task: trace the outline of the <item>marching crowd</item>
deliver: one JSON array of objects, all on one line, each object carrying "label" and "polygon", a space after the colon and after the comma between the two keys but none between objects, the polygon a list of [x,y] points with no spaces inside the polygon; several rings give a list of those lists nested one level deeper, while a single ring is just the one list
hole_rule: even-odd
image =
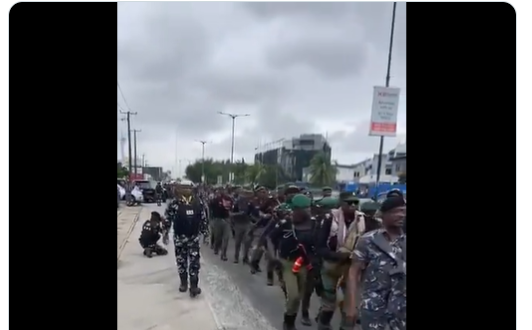
[{"label": "marching crowd", "polygon": [[228,261],[228,243],[231,238],[235,240],[232,262],[245,264],[253,275],[261,271],[261,258],[265,258],[267,285],[272,286],[276,284],[283,290],[286,299],[283,323],[284,330],[295,330],[297,313],[301,312],[301,323],[305,326],[313,326],[309,311],[310,300],[313,294],[319,295],[321,301],[319,313],[315,318],[318,330],[333,330],[330,323],[337,309],[341,315],[341,330],[353,329],[357,323],[364,330],[406,330],[406,201],[400,191],[390,191],[376,213],[359,209],[359,199],[351,193],[343,192],[336,198],[331,196],[332,189],[323,187],[323,198],[316,200],[296,186],[286,186],[272,194],[266,188],[244,189],[237,187],[216,188],[204,186],[175,185],[172,192],[172,201],[168,203],[164,216],[155,211],[144,224],[139,241],[147,257],[168,254],[167,250],[157,242],[161,239],[166,246],[169,242],[169,233],[173,232],[174,251],[181,284],[178,291],[189,292],[192,298],[202,292],[199,286],[200,254],[201,243],[207,245],[224,261]]}]

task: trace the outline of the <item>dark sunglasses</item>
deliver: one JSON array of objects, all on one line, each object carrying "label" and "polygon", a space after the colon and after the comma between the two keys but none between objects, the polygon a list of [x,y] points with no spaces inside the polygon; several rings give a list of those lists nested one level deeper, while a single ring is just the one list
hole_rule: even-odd
[{"label": "dark sunglasses", "polygon": [[355,205],[359,205],[359,201],[346,201],[346,204],[351,205],[349,206]]}]

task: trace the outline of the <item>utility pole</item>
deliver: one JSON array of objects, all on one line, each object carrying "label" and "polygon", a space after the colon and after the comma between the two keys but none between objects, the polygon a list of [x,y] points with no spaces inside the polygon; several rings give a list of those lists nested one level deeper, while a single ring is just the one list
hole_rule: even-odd
[{"label": "utility pole", "polygon": [[[229,116],[232,120],[231,141],[231,151],[230,160],[231,166],[234,162],[234,155],[235,135],[235,119],[239,117],[246,117],[251,115],[249,114],[234,114],[222,112],[218,112],[218,114]],[[231,171],[229,174],[229,182],[233,183],[233,178],[234,174],[231,169]]]},{"label": "utility pole", "polygon": [[134,159],[135,177],[137,173],[137,133],[139,133],[142,131],[140,130],[133,129],[132,131],[134,136]]},{"label": "utility pole", "polygon": [[137,113],[135,112],[128,111],[126,112],[120,111],[121,114],[125,114],[126,116],[127,117],[121,119],[127,121],[128,139],[128,159],[129,157],[128,168],[129,174],[128,179],[129,187],[131,183],[132,165],[132,154],[131,133],[131,129],[130,116],[133,115],[137,115]]},{"label": "utility pole", "polygon": [[208,141],[200,140],[196,140],[196,142],[198,142],[202,144],[202,183],[205,183],[206,179],[205,174],[205,167],[204,169],[205,161],[205,145],[207,142]]},{"label": "utility pole", "polygon": [[231,142],[231,152],[230,163],[233,164],[234,156],[234,147],[235,127],[235,119],[239,117],[247,117],[251,115],[249,114],[236,114],[221,112],[219,110],[218,114],[227,116],[231,118],[232,120]]},{"label": "utility pole", "polygon": [[[397,2],[393,2],[392,16],[390,36],[388,56],[387,71],[385,85],[385,87],[389,87],[390,75],[392,56],[393,43],[396,12],[396,8]],[[383,148],[384,140],[384,136],[380,136],[379,152],[379,156],[377,166],[376,183],[376,187],[375,194],[378,195],[378,188],[380,181],[381,172],[382,164]]]}]

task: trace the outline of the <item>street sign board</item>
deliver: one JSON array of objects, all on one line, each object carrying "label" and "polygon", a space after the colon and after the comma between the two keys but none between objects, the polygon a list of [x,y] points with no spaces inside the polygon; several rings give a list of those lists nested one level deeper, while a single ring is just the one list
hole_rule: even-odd
[{"label": "street sign board", "polygon": [[369,136],[385,136],[392,137],[396,136],[397,130],[397,118],[400,89],[399,88],[375,86],[374,89]]}]

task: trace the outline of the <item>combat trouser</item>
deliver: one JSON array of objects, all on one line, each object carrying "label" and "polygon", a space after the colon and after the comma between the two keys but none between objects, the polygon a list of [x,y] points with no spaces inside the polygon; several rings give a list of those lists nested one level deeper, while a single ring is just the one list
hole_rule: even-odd
[{"label": "combat trouser", "polygon": [[161,236],[159,234],[157,238],[157,239],[150,242],[148,242],[142,241],[139,237],[139,243],[143,249],[144,249],[143,254],[148,257],[151,258],[153,253],[157,255],[164,255],[168,254],[168,252],[165,248],[158,244],[157,243]]},{"label": "combat trouser", "polygon": [[216,241],[215,232],[216,231],[215,224],[215,220],[214,218],[210,218],[208,221],[209,227],[209,240],[210,248],[213,249],[214,249],[215,245],[215,239]]},{"label": "combat trouser", "polygon": [[174,236],[175,255],[178,271],[182,286],[186,287],[189,279],[190,279],[190,288],[198,288],[200,264],[200,236],[195,236],[189,237],[183,235],[179,236]]},{"label": "combat trouser", "polygon": [[406,319],[391,318],[383,311],[372,311],[361,309],[359,313],[360,324],[361,330],[383,330],[387,329],[392,330],[406,330]]},{"label": "combat trouser", "polygon": [[342,274],[337,263],[325,261],[324,260],[321,271],[321,278],[323,286],[323,291],[321,297],[320,313],[318,325],[318,329],[329,329],[330,323],[337,306],[339,307],[341,314],[340,330],[351,330],[354,326],[347,321],[343,302],[344,298],[337,295],[340,294],[345,297],[346,292],[345,281],[339,282],[342,276],[347,276],[347,274]]},{"label": "combat trouser", "polygon": [[222,219],[218,218],[214,220],[213,224],[215,231],[214,236],[215,240],[215,244],[214,249],[215,254],[218,254],[218,252],[221,252],[221,257],[223,260],[227,260],[227,249],[229,241],[231,234],[231,227],[228,219]]},{"label": "combat trouser", "polygon": [[247,222],[242,223],[234,223],[235,237],[235,244],[234,259],[235,263],[239,263],[240,252],[243,247],[243,262],[248,263],[248,254],[251,246],[252,238],[251,236],[250,238],[251,223]]},{"label": "combat trouser", "polygon": [[309,315],[310,301],[315,289],[315,278],[314,271],[319,271],[318,269],[314,269],[311,271],[307,271],[307,274],[305,284],[303,291],[301,302],[302,324],[309,326],[312,324]]},{"label": "combat trouser", "polygon": [[286,329],[293,329],[296,317],[299,310],[302,296],[306,286],[306,282],[308,274],[306,267],[301,267],[298,273],[294,273],[292,269],[294,261],[284,259],[280,259],[282,266],[282,272],[284,281],[286,300],[285,304],[284,325]]}]

